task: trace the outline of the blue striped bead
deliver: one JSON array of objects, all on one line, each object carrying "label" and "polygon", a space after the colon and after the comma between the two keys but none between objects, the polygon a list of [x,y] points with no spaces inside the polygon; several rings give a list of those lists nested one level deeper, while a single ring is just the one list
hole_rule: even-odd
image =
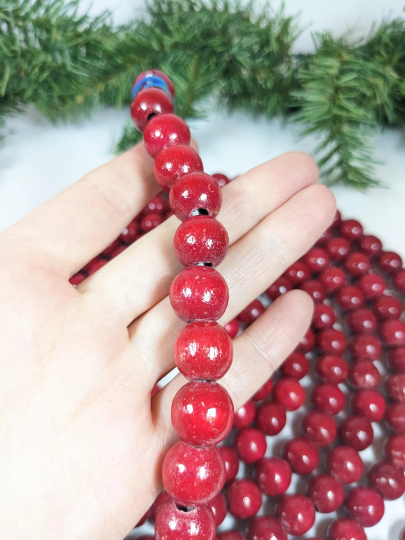
[{"label": "blue striped bead", "polygon": [[136,85],[134,85],[132,93],[132,97],[135,98],[138,93],[142,90],[149,87],[154,87],[159,88],[163,90],[168,94],[172,101],[175,101],[165,81],[161,77],[154,75],[148,75],[143,79],[139,81]]}]

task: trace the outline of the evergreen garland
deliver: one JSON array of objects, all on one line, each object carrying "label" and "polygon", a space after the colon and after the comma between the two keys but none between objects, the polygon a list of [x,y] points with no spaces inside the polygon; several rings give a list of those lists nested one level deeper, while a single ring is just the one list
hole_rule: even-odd
[{"label": "evergreen garland", "polygon": [[[175,82],[179,115],[188,118],[204,116],[208,112],[207,97],[214,97],[218,105],[266,117],[287,116],[303,124],[303,134],[316,134],[320,141],[315,151],[325,182],[346,184],[361,189],[379,184],[373,173],[373,161],[370,136],[382,125],[403,125],[405,104],[405,21],[401,19],[381,23],[368,38],[354,44],[349,38],[334,39],[327,33],[315,36],[316,51],[311,55],[295,55],[290,52],[299,33],[297,19],[266,9],[256,15],[251,4],[229,2],[225,0],[150,0],[145,18],[114,27],[109,12],[97,17],[78,14],[78,0],[35,0],[0,0],[0,123],[8,113],[33,105],[51,120],[87,115],[99,105],[120,107],[129,103],[132,84],[136,74],[152,66],[165,70]],[[116,150],[124,150],[140,140],[137,132],[129,123]]]}]

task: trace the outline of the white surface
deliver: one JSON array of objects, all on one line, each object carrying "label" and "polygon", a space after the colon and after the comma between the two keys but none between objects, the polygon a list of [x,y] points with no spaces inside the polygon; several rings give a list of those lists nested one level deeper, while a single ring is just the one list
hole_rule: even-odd
[{"label": "white surface", "polygon": [[[0,230],[10,225],[40,204],[72,183],[89,170],[112,158],[112,148],[119,138],[129,111],[102,110],[91,119],[77,124],[52,125],[34,111],[8,118],[6,126],[7,134],[5,147],[0,149]],[[295,150],[311,151],[315,145],[313,139],[298,140],[298,127],[292,124],[285,125],[278,121],[252,120],[242,114],[228,115],[219,112],[207,120],[192,123],[192,131],[200,146],[200,150],[207,172],[223,172],[232,176],[238,174],[259,163],[286,151]],[[376,138],[376,157],[385,163],[377,168],[377,173],[384,183],[386,188],[371,190],[365,194],[341,187],[333,189],[344,217],[357,217],[363,224],[367,232],[374,233],[382,239],[386,248],[395,250],[405,257],[404,213],[405,209],[405,182],[403,176],[405,161],[403,132],[388,130]],[[390,13],[395,17],[402,13],[403,1],[340,0],[331,2],[287,0],[287,13],[303,12],[301,19],[303,24],[315,23],[301,37],[297,46],[299,50],[309,50],[311,46],[310,30],[332,29],[336,35],[348,28],[357,28],[363,33],[368,31],[372,22]],[[405,525],[405,500],[387,503],[385,516],[378,526],[366,530],[369,540],[397,540],[400,528]],[[135,13],[142,13],[143,1],[120,0],[113,3],[117,22],[124,22]],[[93,0],[92,13],[112,5],[106,0]],[[366,459],[372,461],[371,451]]]}]

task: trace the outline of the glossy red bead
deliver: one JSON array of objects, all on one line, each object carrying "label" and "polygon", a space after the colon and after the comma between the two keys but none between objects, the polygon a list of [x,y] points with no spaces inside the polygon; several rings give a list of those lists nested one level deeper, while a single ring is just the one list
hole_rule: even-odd
[{"label": "glossy red bead", "polygon": [[287,533],[295,536],[299,536],[304,534],[310,530],[314,524],[315,520],[315,510],[312,501],[307,497],[297,494],[292,495],[283,495],[276,508],[276,514],[280,519]]},{"label": "glossy red bead", "polygon": [[347,314],[345,320],[348,327],[351,332],[357,334],[365,334],[374,333],[377,327],[377,322],[375,316],[372,311],[366,308],[361,308]]},{"label": "glossy red bead", "polygon": [[284,276],[280,276],[267,290],[266,292],[270,299],[273,301],[283,294],[284,294],[292,289],[292,285],[290,281]]},{"label": "glossy red bead", "polygon": [[140,223],[140,229],[145,233],[149,232],[157,227],[162,223],[163,223],[164,219],[162,215],[158,213],[150,213],[145,216],[142,219]]},{"label": "glossy red bead", "polygon": [[310,277],[310,271],[308,267],[304,262],[300,261],[296,261],[285,271],[284,275],[293,286],[297,285],[309,279]]},{"label": "glossy red bead", "polygon": [[88,273],[89,275],[93,275],[95,273],[108,263],[108,260],[100,258],[99,258],[93,262],[88,269]]},{"label": "glossy red bead", "polygon": [[136,127],[139,131],[143,132],[149,120],[156,115],[174,112],[174,105],[172,100],[168,94],[163,90],[153,87],[149,87],[142,90],[137,94],[132,103],[130,109],[130,115]]},{"label": "glossy red bead", "polygon": [[286,422],[286,410],[284,406],[275,402],[267,402],[269,403],[264,403],[257,409],[256,416],[256,423],[258,428],[267,435],[274,436],[281,432],[285,426]]},{"label": "glossy red bead", "polygon": [[402,309],[402,305],[399,299],[392,296],[382,295],[374,300],[372,304],[372,310],[378,320],[381,321],[392,319],[398,319],[401,317]]},{"label": "glossy red bead", "polygon": [[314,346],[315,341],[315,337],[311,329],[308,329],[306,333],[300,341],[299,345],[297,346],[297,350],[303,353],[306,353],[312,350]]},{"label": "glossy red bead", "polygon": [[405,433],[401,434],[394,434],[390,436],[385,440],[384,447],[384,454],[387,459],[399,467],[405,470]]},{"label": "glossy red bead", "polygon": [[221,191],[216,180],[210,176],[202,172],[192,172],[179,178],[170,189],[169,198],[170,205],[174,214],[179,219],[183,221],[191,216],[199,214],[214,217],[218,214],[222,204],[222,196]]},{"label": "glossy red bead", "polygon": [[327,229],[322,234],[318,239],[316,243],[316,247],[321,246],[323,247],[332,237],[333,233],[332,228],[332,226]]},{"label": "glossy red bead", "polygon": [[342,355],[346,348],[346,339],[344,334],[340,331],[333,328],[328,328],[319,332],[317,336],[317,346],[321,353],[326,354]]},{"label": "glossy red bead", "polygon": [[392,278],[392,282],[395,289],[399,292],[403,294],[405,294],[405,269],[401,268],[403,269],[398,270]]},{"label": "glossy red bead", "polygon": [[318,449],[315,443],[310,440],[303,437],[296,437],[286,442],[283,448],[283,457],[289,464],[294,472],[300,475],[308,475],[317,467],[319,460],[319,456]]},{"label": "glossy red bead", "polygon": [[214,517],[215,523],[217,527],[223,522],[227,514],[227,503],[225,498],[223,494],[219,493],[215,498],[208,502],[208,506],[210,507]]},{"label": "glossy red bead", "polygon": [[273,392],[275,399],[278,403],[282,405],[289,411],[295,411],[304,403],[305,399],[305,391],[300,384],[297,379],[293,378],[282,378],[275,384]]},{"label": "glossy red bead", "polygon": [[159,70],[154,69],[150,69],[139,74],[136,78],[134,82],[134,87],[135,87],[137,83],[148,77],[155,76],[160,77],[166,84],[170,93],[174,98],[175,96],[175,89],[172,81],[167,75],[167,74]]},{"label": "glossy red bead", "polygon": [[228,446],[219,446],[219,451],[223,460],[225,468],[225,483],[235,478],[238,473],[239,469],[239,459],[235,451],[232,447]]},{"label": "glossy red bead", "polygon": [[387,359],[388,365],[391,370],[395,372],[405,373],[405,347],[396,347],[396,348],[389,350],[387,355]]},{"label": "glossy red bead", "polygon": [[227,285],[224,279],[214,268],[206,267],[189,267],[180,272],[173,281],[170,288],[170,301],[173,309],[178,317],[186,322],[197,321],[215,321],[221,317],[224,313],[228,304],[229,294]]},{"label": "glossy red bead", "polygon": [[401,433],[405,433],[405,403],[394,403],[389,405],[386,409],[385,415],[385,419],[386,423],[390,429],[396,432]]},{"label": "glossy red bead", "polygon": [[339,384],[345,381],[347,377],[348,373],[348,365],[346,361],[340,356],[334,355],[326,355],[318,358],[315,365],[315,372],[322,381],[333,384]]},{"label": "glossy red bead", "polygon": [[365,298],[369,299],[377,297],[383,294],[387,286],[384,280],[380,276],[376,274],[369,273],[364,275],[357,281],[357,285],[362,292]]},{"label": "glossy red bead", "polygon": [[299,288],[308,294],[312,299],[314,303],[318,303],[323,302],[326,298],[326,291],[324,285],[320,281],[314,280],[309,280],[299,285]]},{"label": "glossy red bead", "polygon": [[158,496],[156,498],[151,508],[151,513],[150,518],[153,523],[155,521],[157,512],[159,509],[163,504],[171,499],[170,495],[164,490],[162,490]]},{"label": "glossy red bead", "polygon": [[353,252],[348,255],[344,261],[343,265],[347,273],[354,277],[358,277],[363,275],[369,272],[371,268],[370,262],[367,256],[359,252]]},{"label": "glossy red bead", "polygon": [[353,393],[351,401],[351,407],[354,413],[365,417],[372,422],[378,422],[383,419],[385,411],[385,399],[380,393],[372,389],[363,389]]},{"label": "glossy red bead", "polygon": [[384,514],[384,502],[380,494],[375,489],[363,486],[358,486],[350,490],[345,500],[345,506],[350,515],[364,527],[371,527],[377,524],[382,518]]},{"label": "glossy red bead", "polygon": [[337,433],[337,426],[335,420],[329,415],[320,411],[313,410],[308,412],[302,419],[301,424],[302,431],[306,438],[310,440],[321,448],[329,446],[335,440]]},{"label": "glossy red bead", "polygon": [[199,155],[190,147],[186,145],[167,146],[159,153],[154,162],[153,170],[155,179],[162,189],[169,191],[176,180],[189,173],[203,171],[203,164]]},{"label": "glossy red bead", "polygon": [[314,387],[311,393],[311,401],[317,409],[333,416],[337,414],[344,408],[345,402],[345,396],[340,388],[336,385],[326,383],[328,384],[321,384]]},{"label": "glossy red bead", "polygon": [[405,478],[404,471],[399,467],[393,463],[387,462],[378,462],[372,466],[368,473],[368,478],[370,486],[378,491],[385,500],[395,500],[401,497],[405,492]]},{"label": "glossy red bead", "polygon": [[358,309],[364,305],[364,295],[360,288],[356,286],[350,285],[345,285],[337,290],[334,295],[335,302],[342,311],[349,311]]},{"label": "glossy red bead", "polygon": [[341,287],[346,283],[346,278],[345,274],[341,268],[331,266],[322,271],[319,276],[319,280],[324,287],[327,292],[331,293],[335,291]]},{"label": "glossy red bead", "polygon": [[246,463],[253,463],[259,460],[265,455],[267,448],[266,438],[262,432],[255,428],[247,427],[241,429],[235,434],[234,447],[241,460]]},{"label": "glossy red bead", "polygon": [[219,384],[215,382],[204,382],[192,381],[181,387],[173,399],[171,413],[171,420],[174,428],[180,439],[190,444],[198,446],[210,446],[215,445],[226,438],[232,427],[234,411],[232,401],[227,391]]},{"label": "glossy red bead", "polygon": [[155,530],[155,536],[156,540],[215,540],[216,527],[214,517],[209,507],[202,507],[189,509],[185,510],[176,505],[174,501],[168,501],[160,507],[156,515]]},{"label": "glossy red bead", "polygon": [[379,341],[374,335],[368,334],[358,334],[350,337],[348,344],[348,348],[351,354],[356,358],[363,359],[376,360],[380,358],[382,350],[381,345]]},{"label": "glossy red bead", "polygon": [[219,187],[222,188],[230,182],[229,178],[225,175],[221,173],[216,173],[212,175],[218,182]]},{"label": "glossy red bead", "polygon": [[337,480],[343,484],[350,484],[358,481],[362,476],[364,468],[363,462],[358,452],[353,448],[349,446],[337,446],[330,451],[327,458],[327,469]]},{"label": "glossy red bead", "polygon": [[239,322],[236,318],[234,319],[233,319],[227,323],[226,323],[224,327],[231,339],[234,339],[237,335],[239,331]]},{"label": "glossy red bead", "polygon": [[137,222],[138,221],[132,220],[128,225],[121,233],[119,239],[124,243],[128,245],[131,244],[137,239],[139,231],[139,226]]},{"label": "glossy red bead", "polygon": [[76,274],[69,279],[69,282],[75,287],[85,280],[86,278],[86,274],[80,272]]},{"label": "glossy red bead", "polygon": [[304,255],[303,260],[309,269],[313,273],[317,273],[321,272],[327,268],[329,264],[330,260],[329,256],[326,250],[319,248],[312,248]]},{"label": "glossy red bead", "polygon": [[340,235],[346,239],[350,241],[356,240],[362,237],[363,233],[363,228],[361,224],[356,220],[352,219],[347,219],[349,220],[342,221],[339,227]]},{"label": "glossy red bead", "polygon": [[371,360],[361,359],[350,364],[347,381],[352,388],[357,389],[374,389],[380,384],[381,376],[378,369]]},{"label": "glossy red bead", "polygon": [[211,447],[197,448],[180,441],[169,449],[164,458],[162,468],[162,475],[163,485],[172,498],[182,505],[187,507],[194,506],[200,506],[206,504],[220,492],[225,482],[225,469],[223,460],[219,451],[216,447]]},{"label": "glossy red bead", "polygon": [[121,246],[121,242],[119,238],[118,238],[110,244],[103,252],[102,254],[104,257],[111,258],[116,250]]},{"label": "glossy red bead", "polygon": [[368,540],[365,532],[361,525],[354,520],[345,518],[338,518],[331,523],[328,528],[327,533],[327,540]]},{"label": "glossy red bead", "polygon": [[401,269],[402,265],[402,261],[401,257],[397,253],[390,251],[382,251],[378,256],[376,260],[378,268],[383,272],[387,274],[391,274]]},{"label": "glossy red bead", "polygon": [[174,145],[189,145],[191,138],[190,131],[186,123],[178,116],[174,114],[162,114],[157,116],[152,117],[147,124],[144,130],[144,142],[147,152],[154,158],[166,147]]},{"label": "glossy red bead", "polygon": [[405,373],[395,373],[387,378],[385,381],[385,389],[387,394],[393,401],[405,403]]},{"label": "glossy red bead", "polygon": [[335,261],[339,261],[346,257],[350,251],[351,247],[349,242],[346,238],[340,237],[334,237],[327,241],[325,248],[330,257],[331,260]]},{"label": "glossy red bead", "polygon": [[226,531],[218,533],[217,538],[217,540],[245,540],[245,537],[239,532],[235,530],[229,530],[231,531]]},{"label": "glossy red bead", "polygon": [[261,490],[268,496],[275,497],[284,494],[290,486],[292,475],[291,467],[286,460],[278,457],[273,457],[269,458],[263,458],[256,464],[255,473],[255,478]]},{"label": "glossy red bead", "polygon": [[252,519],[248,526],[247,535],[247,540],[287,540],[287,534],[280,520],[272,516],[259,516]]},{"label": "glossy red bead", "polygon": [[372,235],[364,235],[359,239],[358,243],[358,247],[359,251],[367,256],[367,257],[372,258],[377,255],[382,251],[382,244],[380,240],[376,237]]},{"label": "glossy red bead", "polygon": [[253,400],[249,400],[234,413],[233,428],[239,428],[246,427],[252,423],[256,413],[256,409]]},{"label": "glossy red bead", "polygon": [[339,435],[342,442],[347,445],[353,447],[356,451],[361,451],[367,448],[372,444],[374,435],[372,426],[369,420],[363,416],[351,415],[343,419],[339,427]]},{"label": "glossy red bead", "polygon": [[390,319],[392,320],[387,320],[381,323],[379,327],[379,334],[384,344],[391,347],[405,346],[405,322],[395,319]]},{"label": "glossy red bead", "polygon": [[307,494],[313,503],[317,511],[321,513],[329,513],[335,511],[342,505],[344,498],[344,491],[341,483],[332,476],[328,474],[320,474],[311,478],[308,483]]},{"label": "glossy red bead", "polygon": [[315,303],[312,323],[312,327],[316,330],[320,330],[326,328],[332,328],[336,320],[335,314],[333,310],[330,306],[325,304],[320,303],[316,305]]},{"label": "glossy red bead", "polygon": [[254,322],[260,315],[264,313],[265,309],[262,303],[258,299],[254,299],[242,312],[239,313],[238,318],[241,322],[248,326]]},{"label": "glossy red bead", "polygon": [[175,255],[182,265],[187,267],[190,266],[200,265],[204,263],[208,266],[216,267],[222,262],[226,255],[229,245],[229,239],[227,231],[222,224],[213,217],[205,216],[194,216],[184,221],[178,228],[174,237],[173,243]]},{"label": "glossy red bead", "polygon": [[229,511],[236,519],[246,519],[251,517],[259,511],[262,504],[262,495],[260,490],[256,483],[247,479],[234,479],[229,485],[226,492],[227,499],[228,501]]},{"label": "glossy red bead", "polygon": [[299,380],[303,378],[308,373],[309,369],[309,362],[305,355],[297,351],[295,351],[287,358],[279,368],[281,373],[286,377],[290,377],[295,378]]},{"label": "glossy red bead", "polygon": [[142,214],[146,215],[152,213],[157,213],[162,214],[166,213],[169,209],[169,204],[167,199],[160,194],[158,194],[149,202],[143,210]]},{"label": "glossy red bead", "polygon": [[272,391],[273,387],[273,381],[270,377],[252,397],[252,401],[260,401],[268,397]]}]

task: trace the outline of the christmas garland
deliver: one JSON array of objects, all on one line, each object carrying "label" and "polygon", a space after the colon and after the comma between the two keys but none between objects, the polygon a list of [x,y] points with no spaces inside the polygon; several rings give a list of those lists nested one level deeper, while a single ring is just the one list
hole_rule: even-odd
[{"label": "christmas garland", "polygon": [[[316,50],[313,54],[297,55],[290,52],[299,32],[297,20],[281,12],[273,13],[268,8],[258,15],[251,4],[231,4],[225,0],[212,0],[209,4],[194,0],[150,0],[145,18],[114,27],[109,12],[97,17],[79,14],[78,0],[67,3],[61,0],[0,0],[0,123],[9,114],[31,105],[53,120],[87,115],[98,106],[124,106],[132,99],[128,92],[135,75],[153,65],[167,72],[174,79],[179,105],[178,114],[187,118],[204,116],[211,110],[214,96],[216,105],[268,117],[285,116],[301,123],[303,134],[316,134],[320,141],[315,151],[325,182],[345,184],[361,189],[379,184],[374,175],[371,135],[382,125],[399,126],[404,124],[405,94],[405,20],[398,19],[380,24],[368,37],[355,43],[348,37],[335,39],[327,33],[315,35]],[[139,134],[128,124],[116,149],[120,152],[138,142]]]}]

